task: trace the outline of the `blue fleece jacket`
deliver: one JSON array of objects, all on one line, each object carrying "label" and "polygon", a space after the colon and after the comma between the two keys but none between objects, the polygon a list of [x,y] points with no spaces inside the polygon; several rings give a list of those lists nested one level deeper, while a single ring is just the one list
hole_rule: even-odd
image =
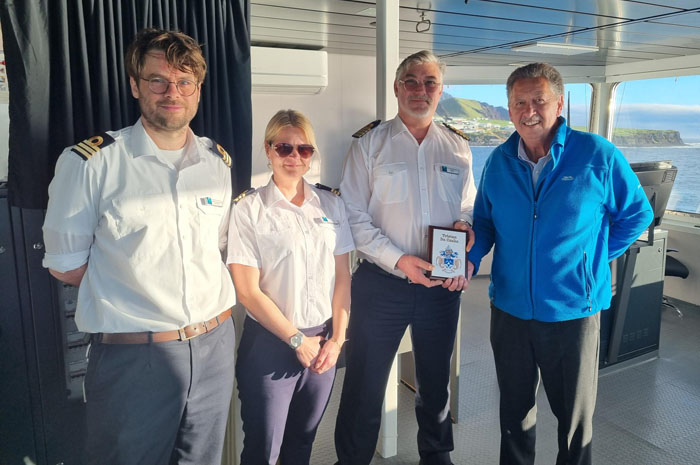
[{"label": "blue fleece jacket", "polygon": [[609,262],[622,254],[652,222],[653,212],[639,181],[622,154],[614,145],[600,136],[570,129],[561,116],[551,147],[552,160],[545,166],[534,188],[530,168],[517,155],[520,138],[517,132],[492,152],[484,168],[474,207],[474,227],[476,241],[468,256],[477,269],[482,258],[494,246],[490,291],[490,298],[496,307],[522,319],[548,322],[569,320],[588,316],[609,307],[611,302],[611,277]]}]

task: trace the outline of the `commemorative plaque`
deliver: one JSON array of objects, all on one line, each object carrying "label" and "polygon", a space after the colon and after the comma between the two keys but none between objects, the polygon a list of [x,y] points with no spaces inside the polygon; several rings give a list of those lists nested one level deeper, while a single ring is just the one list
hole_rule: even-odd
[{"label": "commemorative plaque", "polygon": [[466,271],[467,255],[466,248],[468,232],[451,228],[429,226],[428,248],[430,255],[430,261],[435,268],[427,274],[430,279],[444,279],[453,278],[461,275],[466,277]]}]

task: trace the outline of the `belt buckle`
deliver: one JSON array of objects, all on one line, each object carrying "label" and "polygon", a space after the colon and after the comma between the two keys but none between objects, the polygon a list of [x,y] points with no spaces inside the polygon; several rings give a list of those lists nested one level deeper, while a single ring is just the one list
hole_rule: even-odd
[{"label": "belt buckle", "polygon": [[186,341],[195,337],[202,334],[196,331],[193,335],[189,336],[187,336],[185,329],[187,328],[182,328],[177,330],[179,335],[179,340],[182,341]]}]

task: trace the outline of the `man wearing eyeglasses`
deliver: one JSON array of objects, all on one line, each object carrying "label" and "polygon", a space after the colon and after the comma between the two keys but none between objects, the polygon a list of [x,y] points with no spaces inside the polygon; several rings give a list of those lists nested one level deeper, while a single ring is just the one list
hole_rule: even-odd
[{"label": "man wearing eyeglasses", "polygon": [[57,162],[55,176],[49,187],[50,198],[43,230],[46,247],[44,264],[58,280],[79,287],[75,320],[79,330],[91,334],[89,361],[84,387],[87,405],[87,463],[132,464],[219,464],[233,385],[234,328],[230,315],[236,296],[222,256],[226,246],[231,189],[230,156],[210,139],[195,136],[188,126],[197,111],[206,65],[199,45],[190,36],[177,32],[148,29],[139,32],[125,58],[132,94],[138,101],[142,116],[133,126],[95,136],[66,149]]},{"label": "man wearing eyeglasses", "polygon": [[457,324],[461,292],[468,285],[464,276],[441,281],[428,279],[423,273],[433,267],[428,261],[428,226],[453,227],[469,231],[469,247],[474,239],[470,224],[475,193],[471,154],[467,141],[459,131],[434,123],[432,119],[441,95],[444,64],[429,51],[420,51],[406,58],[397,69],[394,89],[399,108],[397,117],[372,129],[365,128],[357,133],[348,154],[340,187],[361,263],[353,278],[346,371],[335,435],[339,465],[370,464],[378,437],[383,398],[392,362],[406,328],[410,325],[416,370],[416,415],[419,427],[418,447],[422,465],[448,465],[453,444],[449,404],[450,362]]}]

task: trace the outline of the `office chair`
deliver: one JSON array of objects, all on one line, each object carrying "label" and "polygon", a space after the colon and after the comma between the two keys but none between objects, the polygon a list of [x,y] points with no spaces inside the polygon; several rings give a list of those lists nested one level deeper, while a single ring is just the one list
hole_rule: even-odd
[{"label": "office chair", "polygon": [[[684,264],[674,257],[668,254],[670,252],[678,252],[678,249],[667,249],[665,268],[665,276],[679,277],[682,279],[686,279],[689,274],[689,270]],[[664,295],[662,299],[662,305],[674,310],[679,318],[683,317],[682,312]]]}]

